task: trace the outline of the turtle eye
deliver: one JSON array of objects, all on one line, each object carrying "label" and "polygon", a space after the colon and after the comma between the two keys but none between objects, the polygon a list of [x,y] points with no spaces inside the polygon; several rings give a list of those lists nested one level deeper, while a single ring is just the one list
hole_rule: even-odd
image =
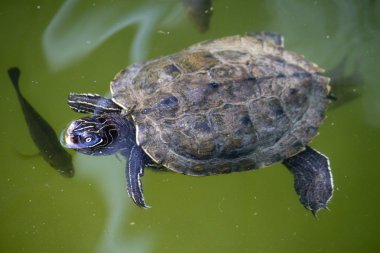
[{"label": "turtle eye", "polygon": [[93,133],[84,133],[80,138],[82,144],[88,148],[92,148],[98,145],[102,142],[102,139],[97,134]]}]

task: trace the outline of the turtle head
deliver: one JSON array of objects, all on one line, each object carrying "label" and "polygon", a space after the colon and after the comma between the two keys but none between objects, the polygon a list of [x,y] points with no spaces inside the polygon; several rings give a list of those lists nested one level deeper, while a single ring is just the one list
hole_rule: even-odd
[{"label": "turtle head", "polygon": [[70,123],[66,130],[64,130],[61,136],[61,142],[63,146],[73,149],[81,153],[91,155],[107,155],[112,154],[127,146],[129,141],[133,138],[128,134],[133,134],[131,127],[128,121],[118,114],[103,114],[99,115],[93,115],[76,120]]}]

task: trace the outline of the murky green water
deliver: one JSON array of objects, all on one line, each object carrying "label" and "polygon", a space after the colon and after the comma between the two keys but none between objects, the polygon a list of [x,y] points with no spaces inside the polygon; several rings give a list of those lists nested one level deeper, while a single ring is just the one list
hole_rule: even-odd
[{"label": "murky green water", "polygon": [[[214,0],[210,29],[200,34],[186,15],[181,1],[79,1],[22,1],[6,0],[0,2],[0,25],[2,33],[0,44],[0,109],[2,117],[0,128],[1,141],[0,214],[0,252],[379,252],[380,168],[378,159],[380,151],[380,1],[250,1]],[[146,199],[152,209],[142,210],[133,205],[125,192],[124,163],[115,157],[90,157],[74,154],[75,177],[64,178],[41,158],[30,136],[15,92],[5,72],[10,66],[19,66],[22,72],[20,86],[22,93],[59,134],[69,121],[79,116],[67,107],[65,100],[69,92],[96,92],[102,94],[108,93],[108,84],[116,72],[129,64],[175,52],[198,41],[229,35],[262,30],[285,34],[285,47],[304,55],[326,69],[332,69],[346,57],[348,76],[357,67],[362,79],[359,89],[360,97],[330,111],[318,137],[311,144],[330,157],[335,181],[335,194],[329,206],[331,211],[321,211],[316,219],[301,206],[294,191],[292,175],[280,164],[256,171],[201,178],[165,173],[146,172],[143,181]]]}]

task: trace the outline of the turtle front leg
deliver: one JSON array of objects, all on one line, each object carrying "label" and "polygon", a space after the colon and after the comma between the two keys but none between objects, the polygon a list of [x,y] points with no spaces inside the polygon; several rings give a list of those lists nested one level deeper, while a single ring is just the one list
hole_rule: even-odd
[{"label": "turtle front leg", "polygon": [[333,193],[333,179],[329,165],[329,161],[327,157],[313,149],[307,146],[306,146],[305,150],[292,157],[285,159],[282,163],[294,174],[294,186],[296,191],[300,198],[300,202],[315,215],[319,209],[327,207],[327,204],[331,198]]},{"label": "turtle front leg", "polygon": [[67,102],[70,108],[75,111],[81,113],[103,114],[104,113],[120,113],[122,109],[116,104],[111,99],[103,97],[97,94],[85,93],[70,93],[68,96]]},{"label": "turtle front leg", "polygon": [[136,205],[143,208],[150,208],[145,203],[144,198],[141,181],[141,177],[143,176],[145,166],[149,164],[149,159],[141,147],[135,144],[130,150],[129,148],[129,154],[127,154],[126,176],[127,182],[127,190],[129,195]]}]

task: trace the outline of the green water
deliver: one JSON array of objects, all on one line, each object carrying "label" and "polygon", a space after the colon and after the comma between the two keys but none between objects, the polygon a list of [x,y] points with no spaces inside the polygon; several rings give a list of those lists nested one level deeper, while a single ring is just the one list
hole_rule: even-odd
[{"label": "green water", "polygon": [[[181,1],[79,1],[30,1],[2,0],[0,4],[0,25],[2,33],[0,43],[0,109],[2,117],[0,127],[1,144],[0,211],[0,252],[380,252],[380,184],[380,167],[378,159],[380,151],[380,1],[256,1],[214,0],[210,29],[200,34],[186,15]],[[316,219],[300,204],[294,191],[292,175],[280,164],[265,169],[228,175],[198,178],[170,173],[158,173],[146,171],[143,181],[146,202],[153,207],[145,211],[133,205],[125,192],[124,163],[115,157],[91,157],[74,154],[75,176],[71,178],[62,177],[38,155],[38,150],[31,139],[15,92],[5,72],[10,66],[19,66],[22,72],[20,86],[23,95],[59,134],[68,122],[80,116],[68,109],[66,99],[68,92],[93,92],[104,94],[108,93],[108,84],[116,72],[132,63],[172,53],[201,40],[261,30],[285,34],[285,47],[304,55],[326,69],[332,69],[346,57],[348,75],[357,67],[361,75],[360,97],[328,112],[328,117],[311,145],[330,157],[335,181],[335,192],[328,211],[322,210]]]}]

